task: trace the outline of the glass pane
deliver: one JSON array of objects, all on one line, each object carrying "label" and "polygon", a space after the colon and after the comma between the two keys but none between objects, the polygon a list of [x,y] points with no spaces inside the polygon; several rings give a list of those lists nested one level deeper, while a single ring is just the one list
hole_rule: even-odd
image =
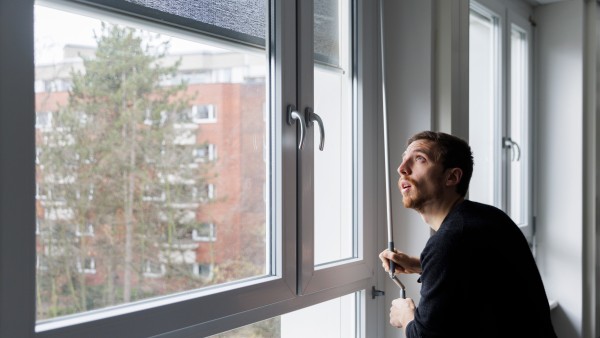
[{"label": "glass pane", "polygon": [[[326,9],[325,17],[335,13],[335,23],[325,26],[335,31],[322,33],[330,37],[328,44],[333,44],[339,64],[335,67],[317,63],[319,55],[315,55],[314,86],[315,111],[322,119],[326,137],[323,151],[319,151],[320,136],[318,123],[313,124],[315,139],[315,172],[314,176],[315,226],[315,242],[314,259],[315,265],[353,257],[353,156],[353,115],[351,89],[352,80],[351,57],[350,0],[315,0],[315,11]],[[318,25],[323,16],[320,12],[315,12],[315,25]],[[315,36],[315,52],[319,42]]]},{"label": "glass pane", "polygon": [[124,6],[123,1],[139,5],[183,18],[190,19],[199,24],[203,30],[237,40],[264,45],[266,13],[266,0],[223,1],[207,0],[197,0],[193,1],[181,0],[122,0],[114,3],[113,6],[118,7]]},{"label": "glass pane", "polygon": [[351,338],[358,337],[357,326],[359,318],[357,318],[358,297],[360,293],[347,295],[309,307],[263,321],[255,323],[233,330],[212,336],[209,338],[235,338],[242,337],[265,338],[297,338],[315,337],[340,338]]},{"label": "glass pane", "polygon": [[42,320],[270,274],[269,219],[266,212],[270,199],[267,187],[270,148],[266,92],[267,57],[261,52],[245,52],[237,46],[209,44],[196,35],[193,42],[138,28],[117,25],[80,14],[35,5],[36,122],[37,298],[37,319]]},{"label": "glass pane", "polygon": [[341,42],[340,30],[348,28],[340,26],[343,20],[340,16],[340,1],[332,0],[314,0],[314,46],[315,60],[324,63],[335,66],[339,66],[340,60],[340,53],[343,46]]},{"label": "glass pane", "polygon": [[527,59],[527,42],[525,33],[513,27],[511,34],[511,75],[510,79],[511,101],[510,133],[512,141],[518,144],[512,148],[510,167],[510,206],[509,213],[511,217],[517,225],[525,225],[526,221],[526,216],[527,188],[525,168],[526,144],[526,120],[528,113],[528,97],[527,74],[528,70]]},{"label": "glass pane", "polygon": [[495,184],[499,179],[497,167],[498,155],[496,148],[498,137],[497,129],[499,116],[498,65],[499,46],[498,42],[498,24],[496,18],[485,16],[471,9],[470,16],[469,44],[469,139],[475,159],[475,167],[469,189],[469,199],[498,206],[498,200],[495,194],[500,193],[495,188]]}]

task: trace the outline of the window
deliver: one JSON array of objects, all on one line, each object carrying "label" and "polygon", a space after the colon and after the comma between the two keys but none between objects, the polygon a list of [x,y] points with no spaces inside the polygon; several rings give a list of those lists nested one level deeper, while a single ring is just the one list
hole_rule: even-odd
[{"label": "window", "polygon": [[96,267],[95,258],[93,257],[87,257],[83,259],[83,261],[80,259],[77,260],[77,269],[79,273],[88,274],[96,274]]},{"label": "window", "polygon": [[194,264],[193,267],[193,271],[196,276],[205,279],[211,279],[213,276],[213,268],[211,264]]},{"label": "window", "polygon": [[213,184],[208,183],[203,186],[200,190],[198,195],[200,195],[198,197],[200,200],[205,202],[215,198],[215,189]]},{"label": "window", "polygon": [[146,109],[145,112],[144,123],[148,125],[153,125],[162,126],[166,121],[167,117],[167,113],[164,111],[160,111],[158,112],[151,109]]},{"label": "window", "polygon": [[45,255],[38,254],[36,257],[36,268],[37,270],[46,271],[48,270],[48,266],[46,262],[46,260],[47,260]]},{"label": "window", "polygon": [[199,147],[197,147],[193,150],[193,154],[195,161],[200,162],[205,162],[214,160],[216,157],[215,152],[215,148],[214,144],[206,144]]},{"label": "window", "polygon": [[93,237],[94,235],[94,228],[93,224],[89,223],[84,226],[78,225],[76,227],[75,235],[79,237]]},{"label": "window", "polygon": [[[376,3],[350,0],[217,2],[39,0],[15,5],[14,30],[35,33],[13,48],[35,45],[35,50],[21,51],[0,48],[0,62],[15,61],[13,54],[35,57],[34,62],[13,62],[15,74],[3,74],[1,87],[20,99],[2,103],[0,134],[20,149],[1,152],[1,167],[19,167],[19,172],[0,170],[2,196],[14,196],[9,205],[2,203],[0,237],[20,239],[2,248],[2,290],[11,289],[20,297],[3,297],[3,304],[24,320],[16,325],[2,315],[1,336],[200,336],[223,332],[247,323],[249,317],[258,322],[303,309],[322,319],[321,306],[342,297],[361,298],[326,310],[338,318],[354,318],[338,331],[341,336],[356,336],[358,324],[373,283],[377,183],[376,166],[377,122],[372,116],[377,110],[375,58],[360,54],[376,36]],[[194,222],[218,224],[218,232],[197,233],[211,239],[184,245],[164,243],[165,228],[178,225],[183,210],[194,213]],[[205,141],[219,149],[219,161],[182,168],[181,153],[189,160],[191,151],[173,151],[178,146],[201,147]],[[66,190],[59,206],[33,201],[37,186],[52,189],[59,182]],[[194,118],[214,121],[183,128],[174,112],[197,106]],[[35,111],[52,111],[52,130],[31,132],[35,124]],[[73,224],[94,223],[94,236],[76,237]],[[198,74],[211,71],[211,79],[190,83],[177,73],[193,74],[195,66]],[[58,79],[67,85],[32,91],[35,81],[58,83]],[[34,270],[35,257],[51,257],[46,270]],[[42,221],[41,228],[51,229],[46,236],[34,236],[36,214]],[[8,256],[21,257],[31,265],[4,264]],[[6,87],[6,78],[19,78],[18,73],[31,75]],[[93,201],[82,197],[93,186]],[[36,148],[40,148],[39,165],[35,166]],[[65,160],[78,153],[81,160]],[[69,177],[64,183],[52,178]],[[3,121],[10,115],[10,128]],[[40,67],[60,72],[42,72]]]},{"label": "window", "polygon": [[143,195],[142,199],[145,201],[156,201],[160,202],[165,201],[166,197],[163,188],[159,185],[154,185],[148,184],[144,186]]},{"label": "window", "polygon": [[215,241],[216,239],[215,225],[212,223],[201,223],[196,226],[192,231],[192,239],[195,241],[199,241],[203,242],[210,241]]},{"label": "window", "polygon": [[36,115],[36,128],[42,129],[46,129],[47,130],[51,128],[52,116],[52,112],[48,111],[44,111],[42,112],[37,112]]},{"label": "window", "polygon": [[272,318],[227,332],[218,335],[219,338],[251,337],[260,336],[266,331],[268,336],[273,337],[335,337],[354,338],[361,337],[359,317],[353,310],[359,308],[360,297],[359,293],[347,295],[318,304],[311,307],[299,310],[277,317]]},{"label": "window", "polygon": [[146,260],[144,265],[143,272],[143,276],[149,278],[158,278],[164,276],[166,273],[166,269],[165,265],[155,260]]},{"label": "window", "polygon": [[215,106],[210,104],[208,105],[194,105],[191,112],[192,116],[192,120],[196,123],[216,122]]},{"label": "window", "polygon": [[494,205],[506,211],[531,241],[532,221],[531,202],[532,196],[531,173],[531,104],[530,65],[531,31],[527,13],[518,12],[487,1],[471,2],[469,40],[469,139],[475,156],[476,166],[471,183],[469,194],[470,199]]},{"label": "window", "polygon": [[[185,108],[176,112],[178,122],[183,124],[188,123],[211,123],[216,122],[215,105],[211,104],[200,104]],[[226,81],[215,81],[218,82],[228,82]]]}]

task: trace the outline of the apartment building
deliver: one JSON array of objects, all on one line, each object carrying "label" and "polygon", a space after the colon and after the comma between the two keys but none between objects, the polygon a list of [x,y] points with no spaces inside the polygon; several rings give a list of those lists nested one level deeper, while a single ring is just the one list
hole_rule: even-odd
[{"label": "apartment building", "polygon": [[[118,151],[120,140],[102,156],[97,149],[92,159],[81,158],[93,148],[79,134],[85,130],[71,132],[74,141],[61,143],[59,134],[66,128],[58,122],[62,110],[68,109],[73,87],[72,74],[86,71],[83,59],[95,59],[95,47],[71,45],[65,45],[62,59],[36,66],[36,94],[37,186],[36,201],[37,267],[40,285],[39,315],[51,316],[42,309],[62,314],[78,307],[69,304],[69,293],[57,291],[68,285],[81,292],[115,293],[88,301],[87,310],[117,303],[124,288],[130,293],[143,293],[145,297],[186,290],[191,285],[198,287],[254,276],[265,271],[264,258],[266,254],[265,219],[266,160],[265,147],[265,77],[259,66],[263,59],[219,51],[170,54],[156,61],[160,67],[170,66],[178,62],[176,73],[161,82],[159,86],[166,87],[184,83],[184,88],[179,94],[186,98],[183,106],[173,113],[172,137],[161,140],[173,145],[159,151],[158,158],[148,154],[142,155],[144,162],[131,169],[130,174],[140,176],[146,171],[152,171],[151,176],[131,192],[139,196],[133,198],[132,214],[146,213],[150,223],[144,226],[140,216],[132,217],[132,226],[146,230],[135,230],[130,244],[126,244],[124,223],[109,224],[115,218],[97,213],[119,213],[126,209],[125,203],[101,210],[106,203],[103,193],[109,186],[105,178],[84,184],[77,182],[77,176],[86,177],[103,157],[108,158]],[[129,269],[116,264],[108,253],[125,244],[131,246]],[[148,112],[140,112],[136,124],[142,130],[166,123],[168,112],[162,112],[159,120],[153,120]],[[58,271],[83,275],[77,284],[55,275]],[[65,300],[50,305],[50,291]],[[95,125],[109,123],[99,114],[92,119]],[[73,164],[56,169],[55,160],[63,163],[72,158]],[[111,277],[116,280],[110,291],[105,287]],[[169,156],[173,148],[181,148],[181,154]],[[45,291],[47,281],[59,286]],[[100,171],[93,175],[110,175],[109,170]],[[110,239],[114,248],[107,251],[105,246]],[[129,299],[141,298],[132,294]],[[45,276],[53,271],[54,277]]]}]

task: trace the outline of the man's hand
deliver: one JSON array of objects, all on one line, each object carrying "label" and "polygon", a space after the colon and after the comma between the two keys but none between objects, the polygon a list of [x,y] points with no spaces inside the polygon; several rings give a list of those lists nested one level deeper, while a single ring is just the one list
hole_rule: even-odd
[{"label": "man's hand", "polygon": [[400,328],[406,329],[407,324],[414,319],[415,307],[414,301],[410,298],[402,299],[404,298],[398,298],[393,301],[390,310],[390,324],[395,327]]},{"label": "man's hand", "polygon": [[389,272],[389,261],[392,260],[395,264],[395,273],[402,273],[406,274],[417,273],[421,273],[421,266],[419,258],[410,256],[402,252],[393,252],[388,249],[386,249],[379,254],[379,257],[382,262],[382,265],[386,272]]}]

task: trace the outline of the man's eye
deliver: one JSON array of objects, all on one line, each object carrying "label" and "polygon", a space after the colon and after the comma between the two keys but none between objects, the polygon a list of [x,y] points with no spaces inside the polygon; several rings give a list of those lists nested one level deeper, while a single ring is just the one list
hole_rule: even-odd
[{"label": "man's eye", "polygon": [[423,156],[419,155],[418,155],[415,157],[417,161],[425,161],[425,158]]}]

